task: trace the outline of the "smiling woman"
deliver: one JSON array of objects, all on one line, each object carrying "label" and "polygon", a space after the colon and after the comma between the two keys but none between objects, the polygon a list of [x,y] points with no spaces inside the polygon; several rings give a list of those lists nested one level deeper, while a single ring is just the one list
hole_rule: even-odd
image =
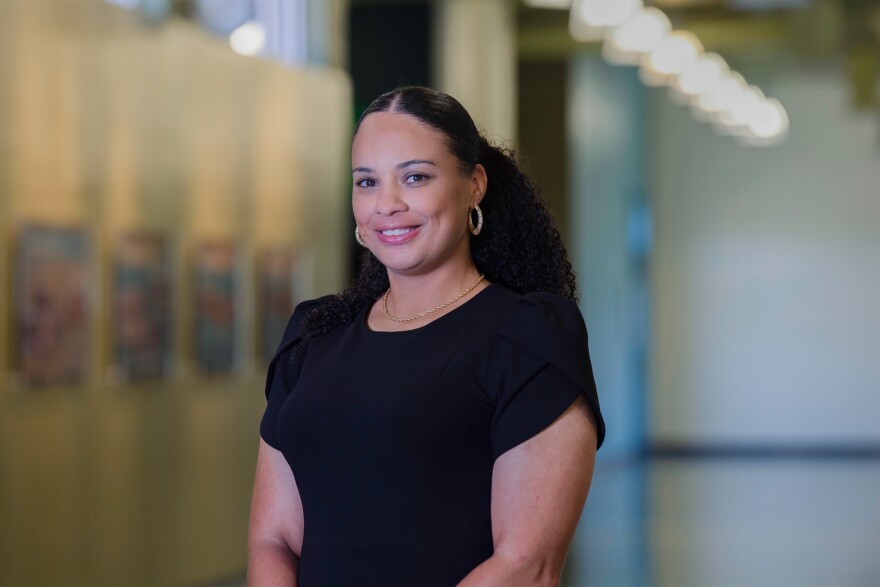
[{"label": "smiling woman", "polygon": [[519,169],[511,152],[489,145],[462,106],[453,97],[425,88],[404,87],[379,97],[362,115],[352,140],[352,203],[358,241],[366,248],[360,275],[346,291],[299,304],[269,367],[249,539],[249,581],[253,586],[298,581],[298,585],[555,586],[589,489],[595,452],[606,435],[589,358],[586,328],[575,301],[575,281],[560,236],[534,185]]},{"label": "smiling woman", "polygon": [[[374,113],[362,121],[353,141],[352,152],[354,185],[352,200],[354,214],[362,240],[391,274],[388,279],[429,274],[437,270],[454,275],[437,274],[435,278],[452,285],[463,280],[462,272],[477,273],[469,260],[469,245],[466,220],[469,210],[478,206],[486,190],[487,179],[484,167],[478,162],[469,173],[464,173],[458,160],[447,147],[444,135],[411,115],[392,111]],[[395,300],[402,309],[406,302],[419,304],[424,302],[414,296],[408,299],[402,294]]]}]

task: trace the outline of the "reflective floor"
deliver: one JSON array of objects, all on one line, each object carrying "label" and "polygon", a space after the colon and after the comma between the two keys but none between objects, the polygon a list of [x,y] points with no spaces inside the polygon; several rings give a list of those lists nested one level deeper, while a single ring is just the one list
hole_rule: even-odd
[{"label": "reflective floor", "polygon": [[880,587],[880,460],[781,459],[681,458],[625,463],[598,462],[590,497],[568,558],[562,586],[619,587]]},{"label": "reflective floor", "polygon": [[604,462],[600,458],[587,504],[567,560],[561,587],[880,587],[880,459],[833,460],[827,459],[660,459],[622,463]]}]

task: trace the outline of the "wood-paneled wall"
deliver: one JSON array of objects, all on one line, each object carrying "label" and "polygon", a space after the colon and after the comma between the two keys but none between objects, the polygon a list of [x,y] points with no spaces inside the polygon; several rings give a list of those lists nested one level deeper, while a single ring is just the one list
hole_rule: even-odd
[{"label": "wood-paneled wall", "polygon": [[[344,72],[316,69],[292,71],[264,61],[236,56],[224,42],[181,20],[150,27],[134,15],[96,0],[4,0],[0,5],[0,585],[11,587],[44,585],[133,586],[195,585],[244,572],[247,519],[263,397],[263,365],[256,359],[253,257],[264,246],[294,246],[302,253],[301,275],[307,297],[340,289],[346,273],[344,249],[349,208],[346,172],[351,124],[351,88]],[[13,387],[12,328],[13,249],[19,229],[30,222],[82,227],[91,244],[90,359],[86,384],[74,387],[21,390]],[[110,276],[113,248],[122,234],[137,228],[167,234],[173,255],[173,369],[163,383],[122,386],[111,379]],[[189,264],[195,243],[208,238],[232,239],[241,251],[241,349],[236,376],[200,380],[191,369],[193,339]]]}]

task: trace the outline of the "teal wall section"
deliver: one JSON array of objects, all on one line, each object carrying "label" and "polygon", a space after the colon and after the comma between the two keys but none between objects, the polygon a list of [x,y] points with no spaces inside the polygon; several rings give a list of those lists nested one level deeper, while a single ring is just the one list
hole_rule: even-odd
[{"label": "teal wall section", "polygon": [[650,245],[650,216],[645,189],[644,90],[632,68],[614,68],[605,64],[598,55],[586,53],[571,59],[569,76],[568,121],[570,201],[567,232],[570,236],[571,250],[581,289],[581,304],[590,336],[590,350],[608,432],[600,457],[632,455],[641,450],[645,436],[644,401],[646,397],[648,302],[646,266]]}]

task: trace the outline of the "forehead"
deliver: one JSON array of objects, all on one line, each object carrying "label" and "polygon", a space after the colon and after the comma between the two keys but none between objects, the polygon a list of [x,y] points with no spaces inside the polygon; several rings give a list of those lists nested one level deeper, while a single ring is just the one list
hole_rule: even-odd
[{"label": "forehead", "polygon": [[352,143],[352,158],[384,156],[393,157],[406,156],[406,158],[451,155],[447,148],[445,135],[414,117],[407,114],[392,112],[377,112],[369,115],[363,119]]}]

